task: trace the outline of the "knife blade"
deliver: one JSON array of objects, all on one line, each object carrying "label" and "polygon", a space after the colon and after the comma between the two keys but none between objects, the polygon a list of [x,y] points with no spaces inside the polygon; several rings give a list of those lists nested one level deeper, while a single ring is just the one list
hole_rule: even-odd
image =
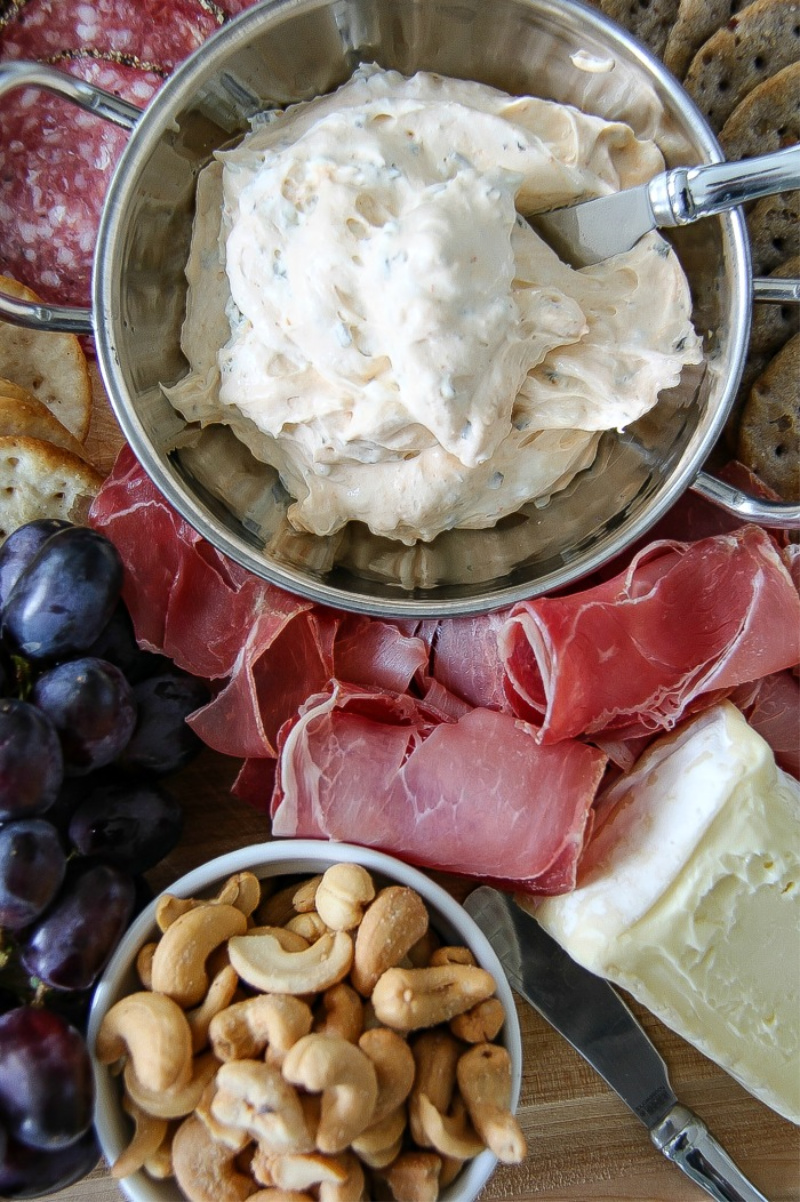
[{"label": "knife blade", "polygon": [[465,908],[489,940],[503,966],[511,986],[549,1022],[583,1056],[648,1129],[653,1144],[717,1202],[767,1202],[766,1198],[749,1182],[696,1114],[680,1104],[671,1086],[665,1062],[615,988],[575,962],[532,916],[516,905],[512,898],[484,885],[473,891],[465,900]]},{"label": "knife blade", "polygon": [[707,216],[715,215],[762,196],[800,187],[800,144],[765,155],[732,163],[718,163],[690,168],[680,167],[661,173],[645,184],[548,212],[528,216],[527,220],[565,261],[576,267],[587,266],[632,248],[650,230],[686,225]]}]

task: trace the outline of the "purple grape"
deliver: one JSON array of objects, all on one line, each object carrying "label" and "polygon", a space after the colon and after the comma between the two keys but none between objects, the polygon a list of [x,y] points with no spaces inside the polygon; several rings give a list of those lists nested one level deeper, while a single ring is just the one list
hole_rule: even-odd
[{"label": "purple grape", "polygon": [[123,572],[120,556],[113,544],[103,535],[89,528],[75,526],[59,531],[48,538],[18,578],[6,602],[3,623],[4,637],[13,649],[34,662],[62,659],[82,654],[95,642],[110,619],[120,595]]},{"label": "purple grape", "polygon": [[62,785],[64,771],[62,750],[57,731],[48,717],[33,705],[19,699],[2,699],[0,703],[0,821],[37,815],[46,811],[55,800]]},{"label": "purple grape", "polygon": [[134,730],[136,719],[136,706],[131,687],[120,669],[111,663],[91,657],[83,657],[62,663],[43,673],[36,682],[30,700],[50,718],[60,737],[66,773],[70,775],[83,775],[112,763],[128,742]]},{"label": "purple grape", "polygon": [[44,1151],[28,1148],[11,1139],[5,1152],[0,1158],[0,1197],[10,1199],[24,1199],[40,1197],[65,1188],[82,1179],[95,1167],[100,1158],[100,1150],[92,1127],[75,1142],[64,1148],[53,1151]]},{"label": "purple grape", "polygon": [[133,684],[161,670],[170,665],[170,661],[164,656],[147,651],[139,647],[136,640],[132,621],[124,602],[120,601],[106,626],[96,641],[88,650],[89,654],[108,661],[120,668],[128,680]]},{"label": "purple grape", "polygon": [[92,1067],[85,1041],[78,1031],[56,1013],[30,1006],[21,1006],[0,1016],[0,1118],[9,1136],[26,1147],[48,1151],[65,1148],[79,1139],[91,1127],[94,1097]]},{"label": "purple grape", "polygon": [[55,989],[84,990],[93,985],[108,961],[131,918],[135,901],[135,885],[130,875],[110,865],[89,862],[70,865],[66,880],[56,901],[28,932],[20,950],[21,961],[27,971]]},{"label": "purple grape", "polygon": [[211,697],[206,681],[177,670],[147,678],[133,687],[137,710],[137,723],[132,737],[119,757],[119,765],[126,769],[161,776],[177,771],[193,759],[204,746],[199,738],[186,723],[187,716],[207,703]]},{"label": "purple grape", "polygon": [[88,857],[97,857],[135,875],[147,871],[175,847],[182,833],[183,813],[179,803],[151,783],[126,782],[98,785],[75,810],[69,825],[69,839],[79,853]]},{"label": "purple grape", "polygon": [[40,818],[31,818],[7,823],[0,828],[0,926],[17,931],[30,924],[41,915],[56,895],[63,881],[66,869],[66,857],[57,832],[49,822]]},{"label": "purple grape", "polygon": [[55,518],[45,518],[32,521],[14,530],[6,539],[0,549],[0,611],[4,607],[9,596],[20,575],[27,567],[47,539],[54,533],[70,527],[71,523]]}]

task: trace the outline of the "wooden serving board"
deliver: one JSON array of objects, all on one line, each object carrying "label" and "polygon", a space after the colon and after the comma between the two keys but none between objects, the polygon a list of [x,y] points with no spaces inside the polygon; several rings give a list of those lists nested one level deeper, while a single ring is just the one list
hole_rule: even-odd
[{"label": "wooden serving board", "polygon": [[[596,1202],[696,1202],[708,1196],[656,1151],[642,1125],[573,1049],[521,999],[517,999],[524,1046],[524,1063],[519,1115],[529,1146],[529,1156],[521,1166],[500,1166],[482,1194],[482,1202]],[[696,1111],[769,1202],[800,1202],[800,1130],[754,1099],[728,1075],[660,1023],[637,1003],[630,1004],[666,1061],[678,1100]],[[180,845],[147,876],[154,891],[165,889],[180,876],[215,856],[270,838],[267,817],[235,799],[229,792],[240,762],[207,750],[170,785],[185,807],[185,830]],[[94,415],[86,447],[101,470],[109,470],[123,439],[96,379]],[[51,1197],[57,1202],[119,1202],[121,1191],[102,1165],[86,1179]],[[432,873],[459,898],[469,891],[470,882]]]}]

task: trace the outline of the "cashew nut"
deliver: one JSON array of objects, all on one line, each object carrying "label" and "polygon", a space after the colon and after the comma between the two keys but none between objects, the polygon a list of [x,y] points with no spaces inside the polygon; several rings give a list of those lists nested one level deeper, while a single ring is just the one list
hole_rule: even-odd
[{"label": "cashew nut", "polygon": [[333,1183],[341,1183],[347,1178],[347,1168],[338,1158],[326,1156],[316,1152],[310,1153],[289,1153],[281,1155],[272,1155],[262,1158],[262,1150],[258,1149],[254,1159],[259,1161],[257,1179],[267,1178],[272,1185],[284,1190],[305,1191],[324,1182]]},{"label": "cashew nut", "polygon": [[192,1035],[192,1048],[195,1055],[204,1049],[208,1044],[210,1024],[215,1015],[230,1005],[239,986],[238,975],[228,963],[212,980],[207,994],[199,1006],[187,1013],[187,1017]]},{"label": "cashew nut", "polygon": [[313,1195],[303,1191],[285,1190],[272,1187],[266,1187],[248,1196],[247,1202],[315,1202]]},{"label": "cashew nut", "polygon": [[489,1042],[495,1039],[503,1026],[505,1019],[503,1004],[497,997],[491,997],[452,1019],[449,1025],[451,1030],[456,1037],[470,1044]]},{"label": "cashew nut", "polygon": [[404,886],[389,886],[380,891],[365,913],[356,934],[351,983],[365,998],[371,994],[379,977],[388,969],[399,963],[410,949],[424,936],[428,928],[428,913],[424,901],[414,890]]},{"label": "cashew nut", "polygon": [[250,1136],[245,1130],[228,1126],[217,1120],[212,1113],[211,1105],[216,1092],[216,1080],[212,1079],[206,1086],[202,1093],[194,1112],[198,1118],[202,1121],[214,1139],[224,1144],[237,1153],[242,1151],[250,1142]]},{"label": "cashew nut", "polygon": [[123,1100],[123,1107],[133,1120],[135,1129],[132,1138],[127,1146],[110,1167],[110,1175],[118,1180],[140,1169],[148,1158],[154,1155],[161,1145],[167,1135],[167,1122],[147,1114],[138,1107],[127,1095]]},{"label": "cashew nut", "polygon": [[195,1109],[206,1086],[213,1077],[219,1063],[213,1053],[204,1053],[189,1062],[191,1075],[185,1084],[162,1090],[156,1090],[145,1087],[138,1078],[135,1071],[135,1063],[126,1065],[124,1076],[125,1088],[132,1100],[145,1111],[153,1116],[168,1119],[181,1118],[189,1114]]},{"label": "cashew nut", "polygon": [[139,951],[136,958],[136,971],[143,989],[148,990],[152,990],[152,961],[156,946],[156,942],[150,942],[143,945]]},{"label": "cashew nut", "polygon": [[275,1153],[313,1151],[314,1142],[306,1126],[304,1113],[296,1092],[278,1069],[261,1061],[249,1060],[228,1061],[219,1068],[216,1082],[217,1088],[210,1107],[212,1116],[224,1125],[245,1130],[266,1149]]},{"label": "cashew nut", "polygon": [[311,1030],[312,1014],[310,1007],[298,997],[284,994],[258,994],[229,1006],[214,1016],[210,1023],[209,1036],[216,1056],[223,1061],[251,1059],[261,1054],[267,1045],[282,1057],[296,1041]]},{"label": "cashew nut", "polygon": [[449,1108],[456,1082],[457,1064],[463,1049],[446,1027],[422,1032],[414,1041],[412,1051],[416,1067],[415,1079],[409,1101],[409,1116],[412,1138],[417,1145],[424,1146],[425,1136],[420,1117],[419,1098],[425,1095],[439,1112],[445,1113]]},{"label": "cashew nut", "polygon": [[172,1163],[172,1143],[176,1128],[175,1124],[168,1122],[166,1134],[157,1149],[144,1161],[143,1168],[149,1176],[159,1180],[166,1180],[174,1175]]},{"label": "cashew nut", "polygon": [[326,870],[317,889],[315,901],[318,914],[329,928],[335,930],[352,930],[361,922],[365,905],[375,897],[375,888],[369,872],[357,863],[340,863],[333,865]]},{"label": "cashew nut", "polygon": [[363,1202],[365,1183],[364,1173],[358,1158],[350,1152],[345,1152],[336,1159],[344,1166],[347,1175],[343,1181],[334,1183],[330,1182],[322,1182],[318,1188],[318,1202]]},{"label": "cashew nut", "polygon": [[324,934],[318,941],[302,951],[293,953],[284,951],[273,935],[237,936],[229,939],[228,948],[231,962],[241,978],[250,985],[265,992],[276,992],[302,995],[323,990],[343,979],[349,971],[353,955],[353,943],[348,933],[338,932]]},{"label": "cashew nut", "polygon": [[447,945],[438,948],[433,951],[430,958],[429,966],[434,967],[449,964],[462,964],[475,965],[476,961],[474,955],[467,947]]},{"label": "cashew nut", "polygon": [[454,964],[418,969],[392,968],[383,973],[372,991],[372,1004],[380,1021],[398,1030],[407,1031],[433,1026],[445,1022],[494,994],[496,986],[492,974],[476,966]]},{"label": "cashew nut", "polygon": [[209,903],[190,910],[180,916],[169,926],[160,939],[153,958],[152,971],[153,990],[166,994],[185,1007],[196,1006],[208,991],[209,979],[206,969],[206,961],[212,952],[232,936],[243,935],[247,928],[247,917],[236,907],[224,904]]},{"label": "cashew nut", "polygon": [[384,1176],[396,1202],[436,1202],[439,1195],[439,1176],[441,1165],[441,1158],[434,1153],[413,1151],[401,1154],[385,1172]]},{"label": "cashew nut", "polygon": [[378,1095],[372,1123],[380,1122],[404,1103],[411,1091],[414,1081],[416,1069],[414,1056],[407,1042],[396,1032],[386,1027],[377,1027],[362,1033],[357,1045],[371,1060],[375,1069],[378,1088]]},{"label": "cashew nut", "polygon": [[157,1092],[185,1085],[191,1076],[192,1066],[191,1031],[185,1015],[175,1001],[161,994],[145,991],[128,995],[113,1005],[103,1018],[96,1042],[96,1056],[102,1064],[112,1064],[126,1055],[138,1079],[146,1088]]},{"label": "cashew nut", "polygon": [[316,910],[316,895],[317,889],[322,879],[322,875],[320,874],[306,880],[297,888],[292,897],[292,904],[294,909],[298,914]]},{"label": "cashew nut", "polygon": [[460,1057],[457,1068],[457,1077],[460,1089],[474,1126],[484,1142],[502,1163],[520,1163],[527,1153],[526,1144],[518,1123],[510,1109],[512,1080],[510,1055],[503,1046],[490,1043],[481,1043],[470,1049]]},{"label": "cashew nut", "polygon": [[288,1052],[283,1064],[283,1075],[289,1081],[313,1093],[322,1093],[321,1115],[316,1137],[317,1146],[322,1152],[336,1153],[344,1150],[370,1123],[374,1113],[378,1090],[375,1070],[371,1061],[357,1046],[337,1036],[312,1033],[299,1040]]},{"label": "cashew nut", "polygon": [[363,1003],[360,996],[346,982],[342,981],[324,991],[320,1000],[320,1012],[314,1023],[314,1030],[318,1032],[338,1035],[347,1040],[354,1043],[358,1041],[363,1029]]},{"label": "cashew nut", "polygon": [[471,1158],[479,1154],[485,1145],[472,1126],[465,1104],[459,1095],[455,1095],[449,1113],[444,1113],[437,1109],[423,1092],[418,1098],[418,1119],[424,1137],[419,1142],[424,1146],[431,1147],[441,1154],[463,1160]]},{"label": "cashew nut", "polygon": [[313,943],[328,931],[328,927],[319,914],[315,911],[308,911],[296,915],[286,923],[284,929],[295,933],[301,936],[309,943]]},{"label": "cashew nut", "polygon": [[285,887],[263,900],[255,911],[255,917],[258,924],[267,925],[282,926],[295,915],[294,897],[298,889],[297,883]]},{"label": "cashew nut", "polygon": [[248,918],[255,911],[261,899],[261,883],[256,875],[248,871],[241,871],[228,878],[214,899],[214,903],[231,905],[238,909]]},{"label": "cashew nut", "polygon": [[235,1164],[236,1153],[225,1145],[214,1140],[200,1119],[190,1115],[181,1125],[174,1136],[172,1151],[172,1162],[177,1183],[189,1202],[243,1202],[253,1191],[252,1179],[238,1171]]},{"label": "cashew nut", "polygon": [[252,927],[246,932],[250,938],[267,934],[272,936],[276,939],[283,950],[289,952],[297,952],[305,950],[309,945],[309,940],[305,938],[299,933],[284,927],[266,925]]},{"label": "cashew nut", "polygon": [[404,1106],[400,1106],[380,1121],[371,1125],[351,1142],[352,1149],[366,1165],[375,1169],[384,1168],[394,1160],[401,1150],[407,1117]]}]

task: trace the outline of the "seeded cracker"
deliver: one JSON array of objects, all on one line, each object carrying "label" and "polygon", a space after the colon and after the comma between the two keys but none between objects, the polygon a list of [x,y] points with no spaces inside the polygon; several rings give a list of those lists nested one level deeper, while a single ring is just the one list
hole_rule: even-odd
[{"label": "seeded cracker", "polygon": [[761,198],[747,214],[747,225],[750,238],[753,271],[756,276],[770,273],[800,252],[800,191]]},{"label": "seeded cracker", "polygon": [[747,0],[743,3],[738,0],[680,0],[676,20],[669,34],[663,56],[664,65],[678,78],[682,80],[696,52],[713,33],[728,22],[731,17],[747,6]]},{"label": "seeded cracker", "polygon": [[800,379],[800,333],[791,338],[772,360],[763,374],[755,383],[743,412],[740,426],[738,452],[739,459],[757,473],[762,480],[788,501],[800,502],[800,391],[797,384]]},{"label": "seeded cracker", "polygon": [[4,389],[0,383],[0,436],[23,436],[37,438],[69,451],[80,458],[85,459],[82,445],[58,420],[44,404],[31,394],[27,397],[3,395]]},{"label": "seeded cracker", "polygon": [[784,68],[755,87],[736,107],[726,121],[720,133],[720,142],[728,158],[738,160],[776,151],[800,142],[800,61]]},{"label": "seeded cracker", "polygon": [[624,27],[648,47],[654,55],[661,56],[664,50],[670,30],[677,17],[679,5],[678,0],[654,0],[648,4],[641,3],[637,0],[594,0],[596,6],[608,17]]},{"label": "seeded cracker", "polygon": [[[71,334],[29,330],[0,320],[0,376],[8,378],[31,392],[48,408],[79,442],[83,442],[88,431],[92,397],[90,380],[85,357],[78,338]],[[0,276],[0,290],[18,298],[35,301],[39,299],[35,293],[9,278]]]},{"label": "seeded cracker", "polygon": [[709,38],[695,55],[686,74],[685,86],[715,131],[719,131],[741,100],[760,83],[800,58],[800,3],[796,0],[756,0]]},{"label": "seeded cracker", "polygon": [[2,436],[0,440],[0,541],[20,525],[37,518],[56,517],[80,523],[84,522],[91,502],[103,482],[103,476],[92,467],[70,452],[37,438]]}]

